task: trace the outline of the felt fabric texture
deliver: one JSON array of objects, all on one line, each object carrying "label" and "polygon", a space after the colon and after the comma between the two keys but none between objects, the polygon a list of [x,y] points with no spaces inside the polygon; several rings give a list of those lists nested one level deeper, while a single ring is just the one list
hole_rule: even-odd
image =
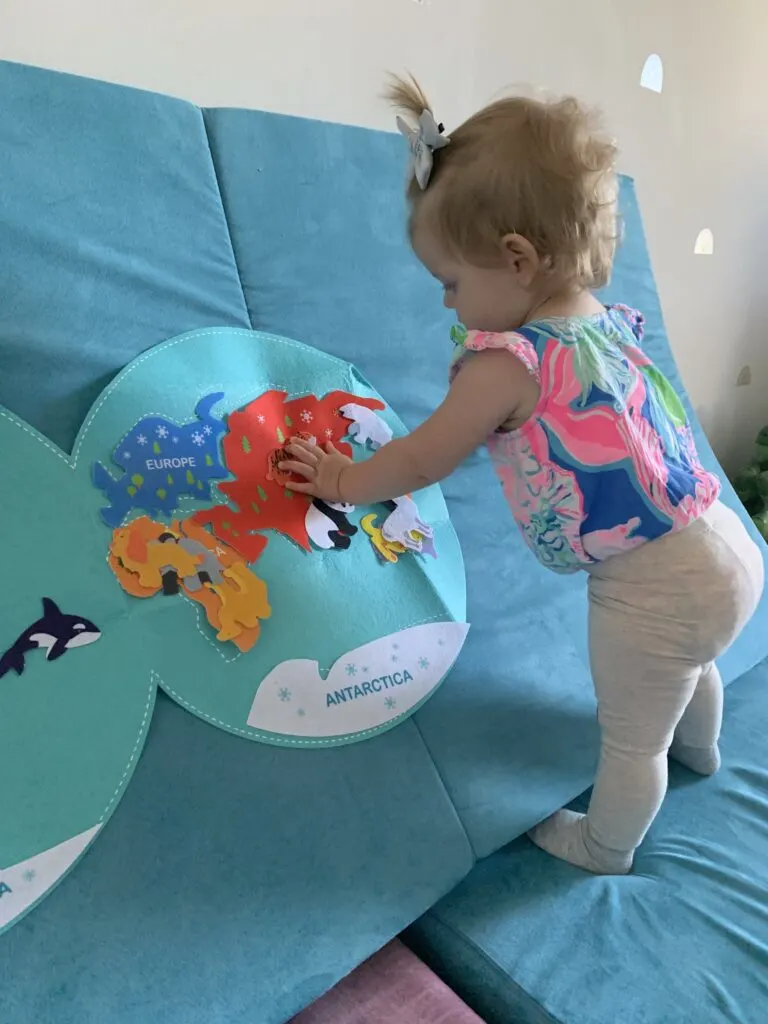
[{"label": "felt fabric texture", "polygon": [[[125,597],[115,583],[107,587],[106,548],[93,540],[94,515],[87,515],[87,491],[96,499],[87,470],[78,478],[68,460],[46,440],[0,408],[0,449],[7,485],[0,508],[0,527],[6,540],[2,563],[14,587],[5,587],[0,596],[0,627],[4,649],[26,633],[31,638],[49,635],[66,643],[61,657],[47,657],[43,651],[28,650],[22,674],[6,673],[0,680],[0,822],[0,878],[14,890],[0,897],[0,931],[34,904],[71,865],[70,856],[51,864],[48,851],[90,830],[101,828],[114,811],[134,769],[149,726],[157,686],[149,664],[140,662],[141,633],[132,635],[124,616]],[[101,632],[101,636],[89,645],[65,647],[70,640],[75,643],[78,624],[86,627],[81,633]],[[52,599],[64,617],[41,613],[44,595]],[[5,871],[23,862],[21,877],[10,883]],[[109,537],[109,530],[101,523],[98,531]]]},{"label": "felt fabric texture", "polygon": [[[193,417],[187,422],[179,422],[155,415],[144,415],[115,442],[110,463],[94,462],[92,471],[93,483],[102,490],[109,504],[100,511],[107,526],[119,527],[131,513],[138,509],[150,515],[171,515],[178,507],[181,496],[211,501],[211,483],[227,477],[227,469],[221,460],[220,441],[226,430],[226,425],[222,419],[212,414],[212,410],[225,396],[221,391],[202,397],[195,407]],[[159,381],[158,395],[146,394],[146,401],[165,402],[164,381]],[[109,425],[98,424],[101,430],[110,430]],[[158,360],[152,359],[153,369]]]},{"label": "felt fabric texture", "polygon": [[[257,559],[247,571],[242,563],[237,591],[219,586],[221,631],[211,630],[193,603],[167,594],[144,600],[123,593],[114,625],[134,640],[135,652],[129,664],[132,677],[153,675],[167,692],[193,713],[240,736],[299,747],[355,741],[396,725],[434,690],[457,656],[466,631],[428,634],[428,627],[465,618],[465,592],[462,557],[438,486],[419,493],[419,510],[434,529],[439,560],[407,555],[394,567],[381,565],[362,533],[350,551],[319,551],[281,534],[278,520],[249,519],[225,506],[213,527],[215,535],[228,547],[239,549],[248,526],[264,528]],[[66,529],[70,518],[79,524],[89,555],[101,570],[87,580],[92,601],[114,601],[115,579],[105,560],[108,545],[117,558],[130,527],[110,531],[104,523],[103,488],[91,485],[90,466],[106,466],[115,450],[125,471],[114,476],[106,518],[111,523],[142,501],[141,494],[166,472],[146,469],[174,450],[196,459],[188,478],[202,484],[197,501],[163,495],[176,515],[205,522],[219,496],[207,494],[208,479],[238,468],[228,459],[224,468],[209,438],[223,433],[225,414],[253,404],[273,433],[276,446],[294,418],[321,425],[320,401],[305,397],[270,407],[258,401],[261,395],[297,398],[313,391],[333,408],[356,397],[362,402],[381,402],[350,365],[293,340],[232,327],[195,331],[158,345],[125,368],[99,398],[83,423],[69,460],[7,417],[0,421],[0,438],[23,505],[40,509],[36,528],[46,533],[43,492],[49,471],[63,473],[74,492],[55,520]],[[281,498],[290,506],[309,506],[301,494],[287,499],[278,484],[266,493],[268,461],[252,434],[244,460],[258,460],[256,474],[244,492],[228,481],[220,486],[247,513],[254,498],[267,510]],[[259,588],[260,636],[247,653],[227,648],[240,620],[224,616],[249,581]],[[223,449],[244,451],[241,413],[235,413]],[[398,694],[362,689],[364,683],[394,671]],[[387,651],[379,656],[369,650],[355,663],[355,650],[386,638]],[[264,688],[259,684],[288,661],[292,671]],[[381,413],[395,433],[405,432],[395,414],[388,408]],[[327,702],[325,690],[344,690],[343,683],[354,684],[350,693]],[[156,543],[154,576],[170,556]],[[414,645],[395,634],[424,626]],[[79,546],[63,546],[62,558],[79,558]],[[365,608],[363,614],[349,615],[351,597]],[[241,624],[255,627],[259,622],[244,615]],[[324,675],[335,666],[324,687],[317,666]],[[370,455],[355,445],[358,459]],[[191,562],[191,554],[181,550],[182,561]],[[345,421],[335,416],[342,434]],[[174,481],[183,470],[171,469]]]},{"label": "felt fabric texture", "polygon": [[290,1024],[415,1024],[482,1024],[481,1019],[421,961],[398,940],[394,940],[357,968],[324,996],[294,1018]]},{"label": "felt fabric texture", "polygon": [[[464,882],[408,932],[408,943],[490,1024],[650,1024],[677,1024],[684,1021],[762,1024],[768,1002],[768,920],[766,916],[768,788],[764,740],[768,726],[768,662],[763,662],[726,691],[726,710],[721,744],[723,764],[718,774],[705,780],[670,762],[670,792],[636,857],[633,873],[623,878],[594,877],[550,857],[521,838],[478,865]],[[579,799],[574,809],[585,810],[586,799]]]},{"label": "felt fabric texture", "polygon": [[[147,742],[125,800],[78,867],[48,899],[0,938],[4,982],[0,990],[0,1020],[24,1024],[53,1019],[59,1024],[135,1024],[136,1018],[178,1024],[207,1024],[249,1018],[257,1024],[278,1024],[297,1012],[382,945],[464,876],[473,862],[464,830],[412,721],[368,743],[337,750],[291,751],[243,741],[193,716],[160,695]],[[216,324],[250,327],[199,109],[177,101],[25,67],[0,64],[4,101],[0,115],[0,136],[6,156],[0,225],[4,273],[0,275],[0,401],[69,452],[94,400],[118,370],[151,346],[186,330]],[[58,664],[99,657],[100,642],[67,653]]]},{"label": "felt fabric texture", "polygon": [[173,1024],[228,1024],[232,1021],[281,1024],[328,989],[455,884],[472,866],[468,843],[412,720],[368,742],[331,750],[295,751],[245,741],[200,721],[159,693],[147,744],[121,805],[81,863],[41,905],[0,938],[4,982],[0,990],[0,1020],[19,1024],[136,1024],[137,1020]]},{"label": "felt fabric texture", "polygon": [[[403,726],[366,743],[335,750],[292,751],[243,742],[194,718],[160,696],[143,757],[121,806],[84,861],[45,903],[1,939],[6,982],[0,991],[0,1018],[25,1024],[53,1018],[59,1024],[133,1024],[137,1018],[173,1024],[210,1024],[237,1019],[273,1024],[297,1012],[433,903],[469,870],[474,856],[490,853],[572,798],[591,781],[598,751],[594,699],[586,661],[585,581],[556,579],[540,569],[517,536],[485,453],[480,451],[443,488],[466,561],[470,634],[458,665],[436,695]],[[218,324],[257,328],[300,340],[356,365],[411,428],[429,414],[443,397],[451,345],[439,290],[409,251],[404,231],[403,142],[395,135],[247,111],[200,111],[178,101],[1,63],[0,137],[6,156],[0,235],[5,273],[0,276],[0,401],[68,449],[93,400],[114,373],[147,347],[186,330]],[[667,344],[632,183],[621,181],[626,236],[609,296],[646,313],[648,351],[677,386],[680,382]],[[720,667],[727,682],[768,654],[764,610]],[[487,916],[506,915],[500,895]],[[713,462],[699,432],[701,453]]]}]

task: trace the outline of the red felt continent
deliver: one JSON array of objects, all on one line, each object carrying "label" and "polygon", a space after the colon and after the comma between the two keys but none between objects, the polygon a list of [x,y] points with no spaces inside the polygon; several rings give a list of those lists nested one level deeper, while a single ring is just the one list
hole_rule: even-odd
[{"label": "red felt continent", "polygon": [[219,484],[219,488],[237,508],[222,504],[202,510],[193,516],[195,522],[210,526],[216,536],[251,562],[257,560],[268,540],[254,531],[277,530],[306,550],[312,550],[304,523],[311,498],[284,487],[269,470],[271,454],[295,435],[312,435],[321,446],[331,441],[339,451],[351,456],[351,446],[341,441],[352,421],[339,413],[339,407],[352,402],[375,411],[385,407],[381,401],[340,391],[331,392],[320,399],[312,395],[286,401],[286,392],[273,390],[265,393],[242,409],[232,413],[228,419],[228,431],[223,441],[224,462],[236,479]]}]

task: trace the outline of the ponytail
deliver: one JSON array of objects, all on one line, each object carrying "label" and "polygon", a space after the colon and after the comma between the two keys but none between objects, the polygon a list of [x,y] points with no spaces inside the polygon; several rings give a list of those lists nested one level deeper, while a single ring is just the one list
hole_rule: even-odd
[{"label": "ponytail", "polygon": [[384,98],[398,111],[415,121],[419,119],[424,110],[433,113],[431,106],[420,86],[414,77],[410,75],[406,78],[391,74],[389,84],[384,93]]}]

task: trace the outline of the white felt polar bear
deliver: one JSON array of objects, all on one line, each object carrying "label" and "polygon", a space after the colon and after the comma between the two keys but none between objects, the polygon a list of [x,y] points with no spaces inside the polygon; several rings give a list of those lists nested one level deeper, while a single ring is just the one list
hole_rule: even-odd
[{"label": "white felt polar bear", "polygon": [[[382,532],[384,539],[390,542],[398,542],[408,549],[414,551],[422,551],[423,539],[431,539],[434,534],[433,528],[420,518],[417,504],[408,496],[402,496],[384,504],[388,508],[394,506],[382,526]],[[417,539],[412,536],[415,531],[422,536]]]},{"label": "white felt polar bear", "polygon": [[347,432],[349,437],[359,444],[366,445],[369,441],[372,447],[378,448],[389,442],[392,438],[392,429],[374,411],[355,403],[349,403],[340,407],[339,411],[344,417],[353,421]]}]

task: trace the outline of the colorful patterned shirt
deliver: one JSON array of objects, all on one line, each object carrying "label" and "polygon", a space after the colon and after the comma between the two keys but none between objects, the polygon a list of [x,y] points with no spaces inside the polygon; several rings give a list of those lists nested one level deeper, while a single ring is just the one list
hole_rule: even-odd
[{"label": "colorful patterned shirt", "polygon": [[451,369],[452,379],[469,353],[504,347],[521,360],[540,385],[540,397],[532,415],[521,428],[508,431],[501,427],[488,440],[488,447],[510,508],[530,548],[545,566],[557,572],[572,572],[688,526],[713,504],[721,491],[718,479],[702,467],[684,407],[667,380],[641,350],[643,315],[624,306],[613,306],[592,317],[558,318],[533,322],[512,333],[489,333],[455,328],[451,335],[457,347]]}]

